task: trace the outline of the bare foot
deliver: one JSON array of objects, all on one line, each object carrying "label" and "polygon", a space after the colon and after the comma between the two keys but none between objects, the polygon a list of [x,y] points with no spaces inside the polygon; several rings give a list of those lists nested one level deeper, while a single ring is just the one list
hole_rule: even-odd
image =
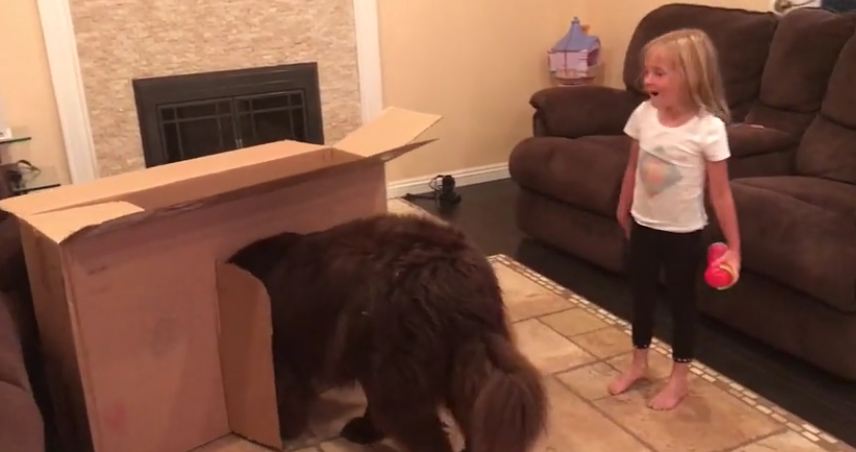
[{"label": "bare foot", "polygon": [[632,362],[629,368],[608,385],[608,390],[613,396],[624,392],[634,384],[638,380],[646,377],[648,368],[647,350],[641,349],[635,349]]},{"label": "bare foot", "polygon": [[673,369],[671,377],[666,385],[648,404],[651,409],[663,411],[673,409],[688,395],[688,368],[687,364],[679,363],[675,363]]}]

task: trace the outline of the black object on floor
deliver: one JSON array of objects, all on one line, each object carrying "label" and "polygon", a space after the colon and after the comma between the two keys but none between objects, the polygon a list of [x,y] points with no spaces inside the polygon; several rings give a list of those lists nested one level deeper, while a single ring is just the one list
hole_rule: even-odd
[{"label": "black object on floor", "polygon": [[[856,383],[842,380],[770,347],[702,314],[698,328],[698,359],[715,370],[847,443],[856,447]],[[440,209],[437,203],[423,199],[411,199],[415,204],[450,221],[467,233],[486,254],[505,254],[620,317],[629,321],[631,311],[630,294],[625,277],[601,269],[579,259],[528,238],[516,227],[514,209],[518,188],[510,179],[459,188],[466,201],[452,210]],[[671,344],[671,320],[666,309],[659,309],[656,319],[655,335]]]},{"label": "black object on floor", "polygon": [[439,175],[430,181],[429,186],[433,192],[422,194],[417,194],[407,193],[403,198],[409,201],[414,201],[418,199],[429,199],[434,200],[439,208],[439,212],[447,213],[461,202],[462,198],[455,190],[456,184],[455,178],[450,175]]}]

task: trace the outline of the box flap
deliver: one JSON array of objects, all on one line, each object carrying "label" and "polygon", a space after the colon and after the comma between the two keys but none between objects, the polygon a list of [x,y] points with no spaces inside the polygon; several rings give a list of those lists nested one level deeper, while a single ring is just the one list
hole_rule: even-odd
[{"label": "box flap", "polygon": [[427,141],[402,148],[441,119],[439,115],[420,113],[390,106],[379,117],[349,134],[333,148],[289,140],[279,141],[102,178],[86,183],[62,186],[0,201],[0,208],[19,217],[80,206],[116,201],[127,201],[147,210],[187,203],[235,190],[299,175],[306,172],[355,160],[370,157],[388,160],[427,143]]},{"label": "box flap", "polygon": [[73,235],[91,227],[97,226],[120,218],[144,212],[142,208],[130,203],[118,201],[75,208],[54,212],[49,212],[26,217],[25,221],[32,227],[37,230],[55,243],[61,243]]},{"label": "box flap", "polygon": [[[258,198],[277,191],[300,186],[313,179],[342,180],[350,173],[361,172],[373,165],[373,159],[360,159],[343,151],[327,149],[340,157],[337,164],[327,165],[288,177],[288,168],[280,169],[281,178],[272,182],[257,184],[244,188],[231,190],[196,201],[147,211],[133,203],[118,201],[46,212],[23,217],[24,221],[36,230],[47,229],[44,233],[59,243],[79,234],[84,234],[89,237],[105,235],[136,225],[143,225],[154,220],[172,217],[207,206],[223,205],[251,198]],[[275,165],[270,165],[259,170],[265,172],[276,171]],[[130,197],[136,201],[147,201],[143,195]],[[131,207],[108,208],[103,206],[126,204]],[[406,149],[420,145],[420,142],[402,147]],[[386,206],[385,190],[380,205]],[[382,173],[377,176],[382,188]],[[309,156],[320,156],[316,153]]]},{"label": "box flap", "polygon": [[413,150],[435,141],[437,139],[430,139],[428,140],[420,141],[411,143],[401,146],[386,150],[374,155],[369,159],[376,159],[385,162],[393,159]]},{"label": "box flap", "polygon": [[219,344],[224,388],[229,421],[232,431],[246,438],[279,450],[282,446],[276,402],[272,348],[272,329],[269,299],[264,285],[249,273],[230,263],[217,263],[217,278],[219,305]]},{"label": "box flap", "polygon": [[[189,196],[199,195],[202,187],[213,194],[227,190],[220,182],[225,179],[231,185],[247,184],[259,181],[259,174],[254,171],[242,171],[239,177],[234,174],[241,169],[263,168],[265,163],[289,159],[325,148],[314,144],[285,140],[144,169],[102,178],[84,183],[62,186],[21,196],[7,198],[0,201],[0,208],[19,217],[56,210],[108,201],[125,200],[135,195],[140,196],[151,190],[166,191],[171,187],[178,188],[171,193],[184,194],[177,202],[187,202]],[[155,195],[147,198],[162,198],[161,205],[169,205],[174,200]],[[186,190],[191,185],[194,190]]]},{"label": "box flap", "polygon": [[337,143],[334,147],[362,157],[372,157],[403,146],[411,142],[441,119],[440,115],[416,112],[394,107],[388,107],[377,118],[349,134]]}]

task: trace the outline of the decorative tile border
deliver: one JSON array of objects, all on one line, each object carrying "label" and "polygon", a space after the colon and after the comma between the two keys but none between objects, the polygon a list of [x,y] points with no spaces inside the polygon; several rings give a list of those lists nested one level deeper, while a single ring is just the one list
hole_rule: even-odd
[{"label": "decorative tile border", "polygon": [[[721,374],[699,361],[691,363],[690,369],[692,373],[718,387],[791,431],[800,435],[819,447],[829,451],[856,451],[836,438]],[[491,263],[504,265],[534,282],[600,319],[610,325],[616,326],[626,334],[631,335],[630,324],[584,298],[527,267],[507,255],[499,254],[487,257]],[[667,358],[671,357],[670,346],[655,337],[651,348]]]}]

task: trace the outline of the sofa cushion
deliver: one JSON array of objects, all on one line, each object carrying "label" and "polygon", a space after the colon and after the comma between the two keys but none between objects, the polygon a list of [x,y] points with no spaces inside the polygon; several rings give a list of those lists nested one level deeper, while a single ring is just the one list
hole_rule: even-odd
[{"label": "sofa cushion", "polygon": [[794,176],[748,178],[732,181],[732,187],[741,233],[744,268],[765,275],[780,283],[817,298],[839,310],[851,313],[856,312],[856,246],[856,186],[822,179]]},{"label": "sofa cushion", "polygon": [[740,184],[777,191],[807,203],[847,216],[856,223],[856,185],[825,180],[811,177],[795,176],[783,176],[779,177],[749,178],[739,180]]},{"label": "sofa cushion", "polygon": [[819,109],[824,97],[831,72],[845,43],[853,36],[856,16],[838,14],[818,8],[805,8],[796,10],[782,17],[774,35],[766,65],[763,73],[759,99],[765,106],[796,112],[815,112]]},{"label": "sofa cushion", "polygon": [[523,187],[586,210],[611,217],[614,216],[623,175],[627,162],[631,140],[624,135],[590,136],[574,139],[554,137],[533,137],[524,140],[513,149],[509,162],[509,170],[515,181]]},{"label": "sofa cushion", "polygon": [[0,441],[1,449],[5,451],[28,452],[44,452],[45,446],[44,423],[37,404],[29,393],[20,388],[0,381]]},{"label": "sofa cushion", "polygon": [[745,119],[746,123],[761,125],[781,130],[786,130],[795,134],[801,135],[816,116],[818,111],[810,112],[795,112],[767,106],[760,102],[754,104]]},{"label": "sofa cushion", "polygon": [[856,75],[856,35],[845,44],[840,54],[836,65],[830,77],[828,89],[818,116],[807,130],[797,154],[796,169],[799,174],[819,177],[856,184],[856,107],[856,90],[853,85]]},{"label": "sofa cushion", "polygon": [[791,134],[772,128],[755,125],[751,125],[741,123],[730,125],[727,130],[729,145],[732,156],[737,158],[768,153],[785,151],[797,145],[799,140]]},{"label": "sofa cushion", "polygon": [[856,184],[856,128],[845,127],[830,120],[824,115],[818,115],[806,131],[802,141],[796,153],[796,170],[797,174]]},{"label": "sofa cushion", "polygon": [[738,121],[743,119],[759,92],[761,77],[778,20],[774,14],[767,12],[759,12],[702,5],[670,4],[653,10],[642,19],[635,30],[627,50],[623,71],[624,81],[628,89],[641,91],[642,49],[647,42],[660,35],[678,28],[699,28],[708,33],[718,50],[728,104],[732,108],[734,119]]},{"label": "sofa cushion", "polygon": [[856,111],[853,107],[856,103],[856,90],[853,85],[856,78],[856,35],[854,35],[846,43],[840,53],[833,71],[829,79],[827,94],[824,99],[821,110],[824,115],[831,120],[847,128],[856,129]]}]

